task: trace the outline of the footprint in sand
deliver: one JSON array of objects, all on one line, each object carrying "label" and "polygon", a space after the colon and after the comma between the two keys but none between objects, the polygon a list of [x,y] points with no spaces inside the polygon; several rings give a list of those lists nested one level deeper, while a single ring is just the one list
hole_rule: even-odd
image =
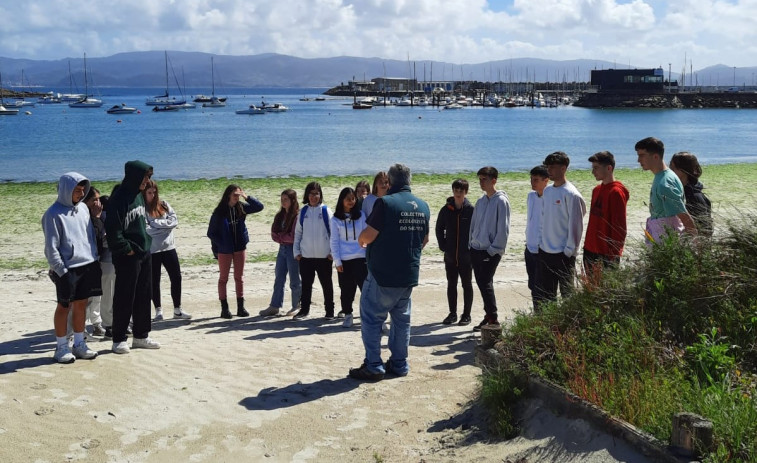
[{"label": "footprint in sand", "polygon": [[41,416],[48,415],[54,412],[54,409],[49,407],[42,407],[34,411],[35,415]]},{"label": "footprint in sand", "polygon": [[35,383],[30,386],[31,389],[36,390],[43,390],[47,388],[47,385],[43,383]]}]

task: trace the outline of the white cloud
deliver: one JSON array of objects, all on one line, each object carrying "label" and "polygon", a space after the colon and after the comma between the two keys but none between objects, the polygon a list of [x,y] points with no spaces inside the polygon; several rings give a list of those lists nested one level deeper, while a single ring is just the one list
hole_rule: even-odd
[{"label": "white cloud", "polygon": [[674,61],[680,69],[685,53],[698,68],[717,63],[740,66],[753,66],[757,39],[752,19],[757,15],[757,0],[683,0],[679,1],[641,0],[498,0],[491,9],[486,0],[190,0],[179,1],[151,0],[25,0],[0,4],[0,17],[4,18],[0,44],[0,56],[46,59],[78,56],[84,51],[95,57],[128,51],[169,49],[239,55],[273,52],[309,58],[346,55],[400,59],[430,59],[459,63],[472,63],[521,57],[553,59],[593,58],[650,67]]}]

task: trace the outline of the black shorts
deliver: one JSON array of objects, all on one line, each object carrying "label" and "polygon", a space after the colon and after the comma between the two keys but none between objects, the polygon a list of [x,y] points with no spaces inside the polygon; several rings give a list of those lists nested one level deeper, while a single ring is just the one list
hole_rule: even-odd
[{"label": "black shorts", "polygon": [[62,277],[58,276],[53,270],[49,270],[49,276],[56,287],[56,295],[58,303],[67,308],[70,302],[80,300],[85,300],[93,296],[98,296],[102,295],[101,279],[102,274],[99,262],[96,261],[81,267],[70,268],[66,274]]}]

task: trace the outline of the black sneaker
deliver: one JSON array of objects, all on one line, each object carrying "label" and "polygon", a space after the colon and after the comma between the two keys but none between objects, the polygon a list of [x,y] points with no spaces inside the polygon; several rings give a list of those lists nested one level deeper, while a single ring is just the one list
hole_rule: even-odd
[{"label": "black sneaker", "polygon": [[459,326],[465,326],[470,324],[471,323],[471,319],[470,315],[464,314],[463,314],[460,319],[458,323]]},{"label": "black sneaker", "polygon": [[482,322],[473,328],[474,333],[475,332],[480,332],[483,326],[490,325],[498,325],[500,324],[496,321],[489,321],[486,317]]},{"label": "black sneaker", "polygon": [[333,311],[331,312],[326,312],[325,317],[326,320],[331,320],[335,319],[335,317]]},{"label": "black sneaker", "polygon": [[112,339],[112,328],[110,327],[105,327],[105,332],[103,336],[103,340],[107,340]]},{"label": "black sneaker", "polygon": [[451,313],[441,322],[445,325],[450,325],[457,322],[458,318],[456,313]]},{"label": "black sneaker", "polygon": [[304,310],[300,310],[297,314],[294,315],[293,319],[296,320],[303,320],[308,318],[309,316],[309,311]]},{"label": "black sneaker", "polygon": [[350,369],[348,377],[359,380],[374,381],[381,381],[384,377],[384,373],[376,373],[370,372],[366,367],[364,363],[358,368]]}]

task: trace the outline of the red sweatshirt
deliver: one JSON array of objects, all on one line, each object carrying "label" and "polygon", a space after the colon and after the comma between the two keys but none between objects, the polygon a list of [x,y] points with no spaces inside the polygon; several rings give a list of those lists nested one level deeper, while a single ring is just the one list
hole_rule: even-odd
[{"label": "red sweatshirt", "polygon": [[625,186],[619,181],[615,181],[608,184],[597,185],[593,190],[588,225],[584,242],[584,249],[597,254],[609,256],[621,256],[627,232],[626,219],[626,205],[629,198],[629,193]]}]

